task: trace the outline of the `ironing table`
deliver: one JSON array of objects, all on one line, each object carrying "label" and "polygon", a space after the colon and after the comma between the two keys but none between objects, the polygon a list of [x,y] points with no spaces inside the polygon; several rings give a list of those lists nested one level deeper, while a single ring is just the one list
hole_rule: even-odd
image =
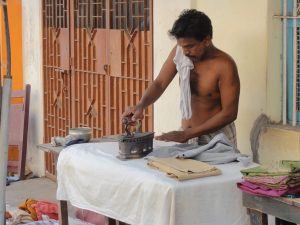
[{"label": "ironing table", "polygon": [[[118,151],[118,142],[105,142],[101,143],[89,143],[70,146],[64,149],[59,155],[57,167],[57,198],[60,202],[62,215],[66,212],[67,201],[77,207],[90,210],[125,223],[133,225],[211,225],[248,225],[248,217],[245,209],[242,204],[242,193],[236,186],[236,182],[242,180],[240,170],[244,167],[238,162],[231,163],[216,166],[222,171],[221,175],[182,181],[167,177],[164,173],[149,167],[145,158],[123,161],[117,159]],[[167,144],[164,142],[154,141],[154,147]],[[67,217],[61,216],[61,224],[67,224]]]}]

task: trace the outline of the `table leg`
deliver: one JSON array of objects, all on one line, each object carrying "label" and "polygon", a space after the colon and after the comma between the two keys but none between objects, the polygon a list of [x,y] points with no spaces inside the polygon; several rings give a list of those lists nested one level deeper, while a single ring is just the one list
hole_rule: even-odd
[{"label": "table leg", "polygon": [[62,225],[68,225],[68,214],[67,201],[61,201],[63,200],[59,201],[59,224]]},{"label": "table leg", "polygon": [[110,218],[108,218],[108,225],[130,225],[123,222]]},{"label": "table leg", "polygon": [[276,218],[275,220],[275,224],[278,225],[297,225],[297,224],[283,220],[279,218]]},{"label": "table leg", "polygon": [[123,222],[120,222],[119,220],[119,225],[130,225]]},{"label": "table leg", "polygon": [[250,224],[253,225],[268,225],[268,222],[267,215],[259,211],[253,209],[249,209],[248,207],[247,212],[249,214],[250,218]]},{"label": "table leg", "polygon": [[108,225],[116,225],[116,220],[112,219],[113,218],[108,218]]}]

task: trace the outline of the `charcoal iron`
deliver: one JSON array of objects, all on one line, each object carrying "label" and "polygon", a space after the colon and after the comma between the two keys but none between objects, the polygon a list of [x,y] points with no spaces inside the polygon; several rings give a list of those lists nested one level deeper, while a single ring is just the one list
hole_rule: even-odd
[{"label": "charcoal iron", "polygon": [[[153,144],[154,132],[141,132],[141,121],[139,120],[135,122],[132,121],[130,117],[125,117],[123,118],[122,119],[122,123],[125,128],[125,133],[119,136],[118,142],[119,146],[119,154],[117,157],[122,160],[133,159],[141,158],[152,152],[153,148]],[[136,128],[135,132],[130,131],[130,127],[134,126],[135,124]]]}]

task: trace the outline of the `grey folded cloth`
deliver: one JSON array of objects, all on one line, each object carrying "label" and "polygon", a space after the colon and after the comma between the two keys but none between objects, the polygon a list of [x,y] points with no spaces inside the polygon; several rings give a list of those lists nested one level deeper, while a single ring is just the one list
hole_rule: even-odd
[{"label": "grey folded cloth", "polygon": [[232,162],[237,160],[241,162],[245,166],[251,163],[251,158],[247,155],[241,154],[235,146],[235,145],[231,143],[228,139],[225,134],[221,133],[213,138],[208,144],[202,146],[191,144],[179,144],[172,146],[166,146],[155,148],[154,151],[147,155],[147,157],[154,157],[163,158],[167,157],[186,158],[190,158],[211,164],[220,164]]},{"label": "grey folded cloth", "polygon": [[74,144],[83,143],[88,142],[84,140],[73,135],[67,135],[66,137],[56,136],[57,137],[52,137],[51,140],[51,145],[55,147],[60,146],[64,146],[64,147]]}]

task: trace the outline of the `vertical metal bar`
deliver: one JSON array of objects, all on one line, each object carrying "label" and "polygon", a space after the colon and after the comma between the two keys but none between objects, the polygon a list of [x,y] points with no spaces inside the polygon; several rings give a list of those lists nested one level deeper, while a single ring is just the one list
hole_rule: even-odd
[{"label": "vertical metal bar", "polygon": [[53,1],[52,4],[51,8],[52,6],[52,12],[53,12],[52,16],[53,20],[52,18],[53,25],[52,23],[53,27],[57,27],[56,21],[55,17],[56,19],[55,5],[56,7],[56,1]]},{"label": "vertical metal bar", "polygon": [[100,11],[101,13],[101,28],[106,28],[106,19],[107,19],[105,15],[106,15],[105,12],[106,14],[107,6],[105,0],[102,0],[101,3]]},{"label": "vertical metal bar", "polygon": [[287,45],[286,37],[287,21],[286,17],[287,13],[287,0],[284,0],[284,4],[283,11],[284,15],[283,24],[283,100],[282,117],[283,123],[285,126],[287,119],[287,87],[286,89],[287,81],[287,62],[286,47],[287,49],[286,43]]},{"label": "vertical metal bar", "polygon": [[[111,83],[110,70],[110,63],[111,63],[109,50],[110,46],[110,29],[116,29],[117,24],[115,23],[116,19],[116,13],[115,8],[117,7],[114,7],[116,3],[114,0],[113,1],[109,0],[106,0],[106,7],[107,5],[106,16],[107,20],[106,21],[106,49],[106,63],[108,66],[107,70],[104,77],[105,83],[105,91],[102,92],[105,93],[106,111],[106,121],[112,121],[111,113],[111,109],[110,107],[111,103],[110,96],[109,92]],[[106,122],[106,129],[105,131],[106,135],[111,133],[111,122]],[[114,27],[110,27],[110,24],[113,26]],[[109,13],[112,11],[114,13]],[[110,23],[110,21],[114,22]]]},{"label": "vertical metal bar", "polygon": [[[297,115],[296,108],[296,94],[297,88],[296,90],[297,80],[297,19],[295,18],[293,20],[293,108],[292,125],[295,126],[296,124]],[[295,17],[297,16],[297,0],[294,0],[293,15]]]},{"label": "vertical metal bar", "polygon": [[84,73],[82,72],[84,67],[84,57],[82,52],[83,48],[82,49],[81,43],[83,43],[83,39],[84,21],[84,3],[79,1],[78,10],[78,16],[80,16],[81,26],[77,29],[78,31],[78,35],[77,33],[78,38],[77,49],[77,55],[79,64],[78,65],[77,71],[75,71],[76,75],[75,79],[77,86],[76,84],[76,89],[73,94],[77,93],[76,96],[76,107],[77,111],[76,124],[78,127],[79,121],[80,123],[82,111],[80,105],[81,107],[81,101],[80,94],[77,94],[81,92],[80,85],[81,81],[85,80],[84,79]]},{"label": "vertical metal bar", "polygon": [[[147,52],[147,48],[146,44],[147,38],[146,39],[147,33],[146,29],[147,19],[147,12],[148,6],[146,1],[144,0],[143,16],[144,20],[144,26],[142,30],[141,28],[140,34],[142,41],[142,46],[141,44],[142,52],[142,57],[140,58],[140,62],[142,66],[141,75],[141,79],[145,82],[141,82],[141,89],[139,92],[139,96],[141,96],[143,92],[143,90],[146,90],[148,79],[149,79],[147,75],[149,69],[147,65],[148,59]],[[147,130],[147,125],[149,120],[148,115],[148,110],[145,110],[145,119],[143,120],[143,124],[142,124],[144,129]]]},{"label": "vertical metal bar", "polygon": [[84,16],[85,22],[85,28],[89,28],[89,23],[88,19],[89,9],[88,4],[89,6],[89,1],[87,1],[84,7],[85,7],[85,18]]},{"label": "vertical metal bar", "polygon": [[6,3],[7,2],[3,0],[2,4],[3,4],[4,21],[5,27],[6,52],[7,56],[7,63],[6,74],[4,78],[1,113],[0,137],[0,144],[1,148],[0,155],[0,180],[1,184],[0,193],[0,223],[5,225],[5,221],[6,201],[6,193],[5,195],[6,187],[7,168],[8,154],[8,140],[10,108],[11,90],[12,85],[11,68],[11,57],[10,38],[7,7]]},{"label": "vertical metal bar", "polygon": [[[151,51],[150,57],[149,61],[147,65],[147,68],[151,68],[150,67],[152,68],[146,71],[149,71],[148,80],[152,81],[153,79],[153,59],[154,55],[153,46],[153,4],[154,6],[153,0],[147,0],[148,16],[147,18],[149,19],[149,32],[151,33],[150,40],[147,39],[147,44],[148,42],[152,43],[149,45],[151,46],[148,51],[150,51]],[[154,106],[149,109],[152,109],[148,111],[149,115],[151,119],[152,120],[148,119],[148,126],[151,122],[151,130],[155,129],[154,128]],[[148,81],[147,85],[147,87],[149,83]],[[148,52],[147,51],[147,56],[148,54]],[[147,21],[146,24],[147,26]],[[148,30],[147,28],[146,30]],[[151,116],[150,114],[151,112]]]},{"label": "vertical metal bar", "polygon": [[11,77],[7,78],[6,76],[4,79],[3,91],[2,100],[1,120],[0,133],[1,152],[0,156],[1,164],[1,176],[0,174],[1,182],[1,193],[0,212],[1,216],[0,218],[1,224],[5,224],[5,220],[4,215],[6,210],[5,201],[6,182],[7,172],[8,149],[8,139],[9,125],[10,101],[11,91],[12,81]]},{"label": "vertical metal bar", "polygon": [[116,4],[118,4],[118,25],[117,29],[122,29],[123,28],[122,19],[122,10],[121,5],[122,7],[122,2],[120,1]]},{"label": "vertical metal bar", "polygon": [[[69,88],[70,88],[69,101],[70,105],[70,109],[68,113],[70,117],[69,118],[69,123],[70,128],[75,126],[75,115],[76,117],[75,108],[75,58],[75,44],[76,46],[75,37],[75,22],[76,24],[75,17],[75,4],[79,2],[75,2],[70,0],[68,3],[69,14],[68,21],[69,34],[69,38],[70,44],[69,42],[70,50],[69,48],[70,54],[70,65],[69,70],[70,68],[70,74],[69,72],[70,77],[69,81],[71,82]],[[79,21],[77,20],[77,25],[79,25]],[[78,15],[77,14],[77,19],[78,19]]]},{"label": "vertical metal bar", "polygon": [[93,2],[90,0],[89,3],[89,14],[88,15],[89,19],[90,23],[89,21],[90,25],[89,23],[89,28],[93,29],[92,28],[94,27],[93,20],[94,15],[93,8]]},{"label": "vertical metal bar", "polygon": [[61,12],[62,8],[61,10],[62,7],[61,2],[58,0],[56,1],[58,1],[57,4],[56,8],[57,12],[57,19],[56,17],[57,22],[57,26],[58,28],[62,28],[61,23]]}]

